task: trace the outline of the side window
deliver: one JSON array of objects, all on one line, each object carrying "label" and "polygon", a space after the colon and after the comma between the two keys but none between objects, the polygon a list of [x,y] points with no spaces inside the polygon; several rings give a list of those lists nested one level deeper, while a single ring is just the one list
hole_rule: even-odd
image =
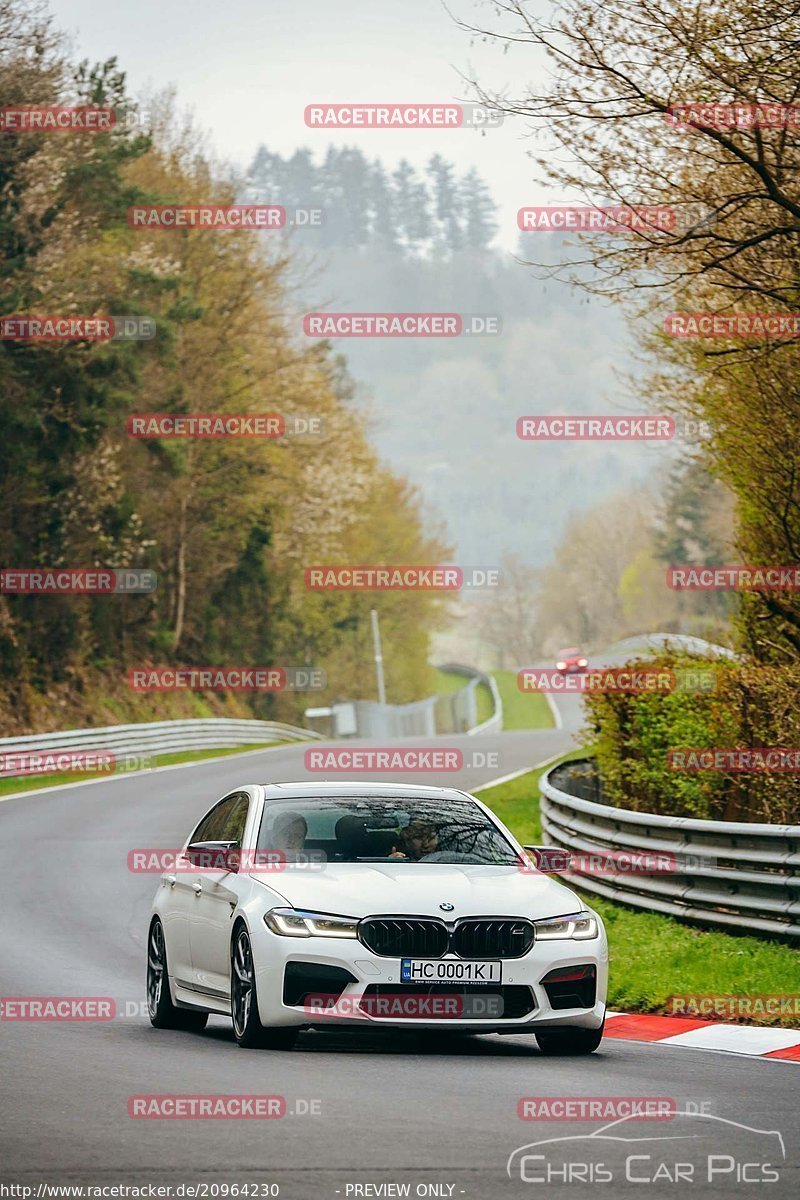
[{"label": "side window", "polygon": [[190,838],[190,843],[213,841],[241,841],[246,821],[249,801],[246,794],[238,793],[221,800],[201,821]]},{"label": "side window", "polygon": [[220,840],[237,842],[241,847],[248,814],[249,802],[248,794],[239,794],[235,800],[235,804],[226,819],[223,832],[220,836]]}]

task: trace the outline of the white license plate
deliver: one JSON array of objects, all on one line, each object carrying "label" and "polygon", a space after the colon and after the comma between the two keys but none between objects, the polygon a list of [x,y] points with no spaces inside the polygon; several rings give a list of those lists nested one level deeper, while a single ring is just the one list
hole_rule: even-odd
[{"label": "white license plate", "polygon": [[461,983],[486,984],[502,982],[502,961],[431,960],[404,958],[401,962],[401,983]]}]

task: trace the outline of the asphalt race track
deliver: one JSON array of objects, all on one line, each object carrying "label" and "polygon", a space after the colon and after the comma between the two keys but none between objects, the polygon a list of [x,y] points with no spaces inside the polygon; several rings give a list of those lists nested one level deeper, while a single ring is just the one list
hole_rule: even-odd
[{"label": "asphalt race track", "polygon": [[[562,1194],[749,1196],[757,1189],[728,1177],[682,1185],[624,1183],[536,1183],[508,1177],[505,1164],[513,1150],[539,1139],[591,1133],[597,1123],[545,1123],[519,1120],[516,1103],[523,1096],[659,1096],[759,1130],[781,1131],[786,1154],[778,1182],[760,1185],[756,1194],[786,1197],[800,1194],[798,1067],[734,1055],[606,1039],[600,1051],[586,1059],[544,1058],[531,1037],[305,1033],[292,1052],[246,1051],[235,1046],[228,1021],[212,1017],[202,1035],[152,1030],[144,1011],[145,935],[156,877],[129,873],[126,860],[130,848],[178,846],[209,803],[238,783],[305,779],[302,745],[13,798],[0,803],[2,938],[0,945],[0,993],[4,996],[102,996],[114,998],[118,1014],[111,1022],[1,1022],[0,1182],[30,1184],[90,1184],[272,1183],[289,1199],[404,1194],[379,1185],[410,1184],[409,1195],[484,1197],[533,1195],[548,1187]],[[277,1094],[286,1097],[287,1115],[279,1120],[134,1120],[126,1114],[130,1094]],[[458,775],[425,776],[427,782],[473,787],[545,760],[571,745],[570,720],[563,729],[436,740],[465,750],[498,753],[497,765],[470,768]],[[711,1133],[714,1153],[734,1155],[741,1135],[737,1127],[717,1122]],[[669,1133],[667,1125],[638,1122],[635,1136]]]}]

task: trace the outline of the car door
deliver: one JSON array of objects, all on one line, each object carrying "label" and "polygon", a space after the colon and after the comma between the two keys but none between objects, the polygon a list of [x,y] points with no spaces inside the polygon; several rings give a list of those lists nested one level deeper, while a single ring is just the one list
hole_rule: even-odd
[{"label": "car door", "polygon": [[[238,873],[220,869],[207,869],[192,876],[194,898],[190,909],[189,930],[192,965],[192,987],[213,999],[228,1000],[230,993],[230,945],[232,916],[237,905],[241,878]],[[225,798],[210,815],[216,818],[194,838],[198,841],[229,841],[242,845],[251,799],[246,792],[238,791]]]},{"label": "car door", "polygon": [[[165,933],[169,971],[178,987],[190,989],[193,985],[193,968],[190,944],[190,922],[197,899],[200,877],[197,870],[185,856],[179,854],[174,868],[162,876],[162,886],[168,890],[168,898],[162,909],[162,917]],[[211,838],[211,833],[225,818],[225,812],[220,811],[227,803],[227,798],[216,803],[202,819],[189,838],[186,845]]]},{"label": "car door", "polygon": [[189,863],[179,858],[175,866],[162,877],[162,887],[168,892],[161,909],[161,916],[165,934],[168,968],[177,986],[183,988],[191,986],[192,966],[189,939],[189,920],[194,894],[187,871]]}]

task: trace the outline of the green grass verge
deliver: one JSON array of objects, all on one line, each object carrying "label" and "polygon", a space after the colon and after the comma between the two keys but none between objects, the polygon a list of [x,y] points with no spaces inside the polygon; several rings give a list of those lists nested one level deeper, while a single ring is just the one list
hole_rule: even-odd
[{"label": "green grass verge", "polygon": [[491,718],[494,713],[494,706],[491,691],[485,684],[481,683],[476,690],[477,712],[477,723],[481,724]]},{"label": "green grass verge", "polygon": [[554,726],[553,716],[544,694],[538,692],[522,693],[517,686],[517,673],[508,669],[492,672],[503,702],[503,730],[513,730],[539,728],[549,728]]},{"label": "green grass verge", "polygon": [[[517,686],[517,673],[509,670],[499,670],[492,673],[497,685],[503,705],[503,730],[550,728],[554,725],[552,713],[543,693],[521,693]],[[466,683],[465,676],[443,671],[437,668],[434,672],[436,694],[444,694],[459,690]],[[482,683],[477,690],[477,714],[478,724],[488,720],[493,714],[493,704],[490,689]]]},{"label": "green grass verge", "polygon": [[[114,779],[114,772],[98,774],[98,772],[66,773],[61,772],[42,775],[17,776],[0,778],[0,796],[48,787],[56,787],[89,779],[105,778]],[[268,742],[231,748],[178,752],[152,756],[150,760],[151,767],[158,767],[219,757],[265,748],[283,743]],[[143,766],[142,770],[149,769]]]},{"label": "green grass verge", "polygon": [[[444,671],[434,667],[434,688],[437,695],[447,694],[459,690],[465,686],[468,681],[467,677],[463,675]],[[485,684],[478,684],[476,697],[477,705],[477,724],[483,723],[493,715],[493,704],[491,692]]]},{"label": "green grass verge", "polygon": [[434,690],[437,695],[450,693],[458,690],[466,684],[467,680],[465,676],[458,674],[444,671],[438,668],[433,668],[434,682]]},{"label": "green grass verge", "polygon": [[[643,912],[585,893],[584,900],[600,914],[607,928],[611,954],[608,1008],[631,1012],[672,1013],[671,996],[745,995],[752,996],[800,994],[800,951],[778,940],[701,929],[663,915]],[[541,842],[538,782],[542,769],[480,792],[481,799],[490,806],[524,845]],[[786,1015],[745,1017],[746,1023],[798,1026],[797,1016]],[[583,756],[584,750],[567,757]]]}]

